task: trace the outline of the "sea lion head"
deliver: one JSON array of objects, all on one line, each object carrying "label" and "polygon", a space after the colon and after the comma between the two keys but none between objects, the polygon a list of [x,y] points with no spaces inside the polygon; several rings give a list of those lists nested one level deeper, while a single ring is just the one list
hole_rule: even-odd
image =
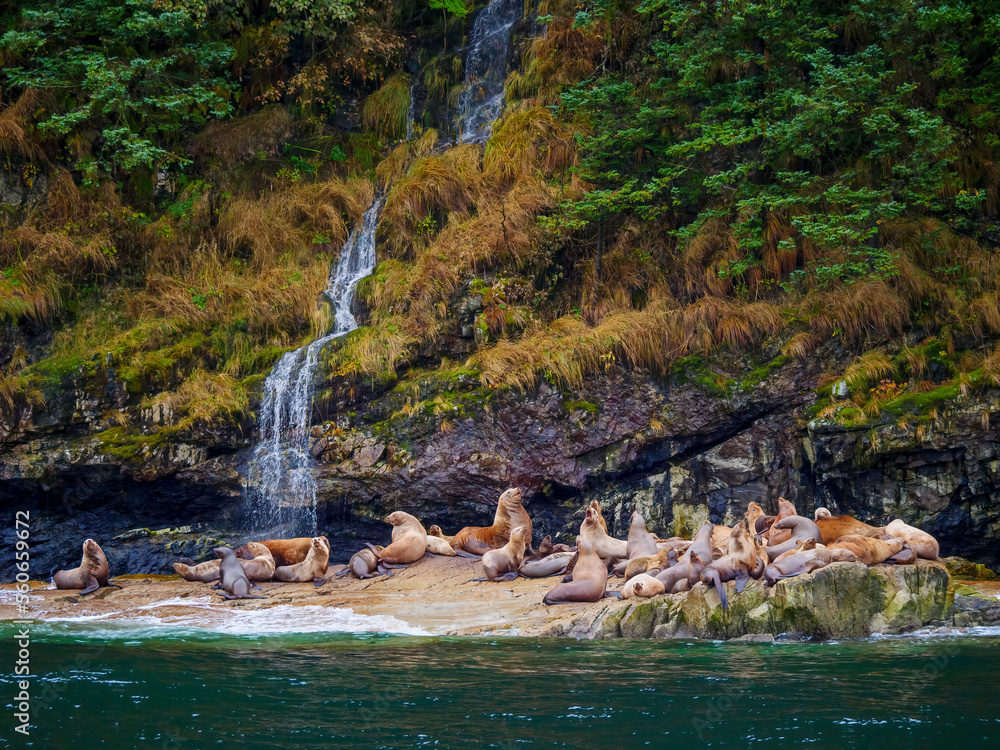
[{"label": "sea lion head", "polygon": [[832,513],[828,509],[824,507],[820,507],[815,510],[814,515],[814,520],[818,520],[826,518],[832,517]]},{"label": "sea lion head", "polygon": [[258,542],[248,542],[245,546],[233,551],[239,559],[241,556],[239,550],[243,550],[250,555],[248,558],[241,558],[242,559],[253,559],[257,557],[271,557],[270,550],[264,545]]},{"label": "sea lion head", "polygon": [[801,540],[797,543],[798,551],[804,551],[806,550],[815,549],[817,544],[817,540],[811,537],[807,539]]},{"label": "sea lion head", "polygon": [[387,516],[385,520],[389,523],[394,526],[399,526],[406,522],[407,519],[405,518],[406,514],[400,511],[395,511]]},{"label": "sea lion head", "polygon": [[633,590],[636,595],[640,595],[644,589],[643,588],[643,581],[636,581],[633,586]]},{"label": "sea lion head", "polygon": [[632,514],[631,519],[631,524],[645,524],[645,520],[642,514],[638,510],[634,510]]},{"label": "sea lion head", "polygon": [[427,532],[429,536],[433,536],[443,538],[444,536],[442,529],[437,525],[432,525]]},{"label": "sea lion head", "polygon": [[228,547],[218,547],[213,550],[214,554],[221,559],[225,559],[230,556],[234,556],[234,553],[232,549]]},{"label": "sea lion head", "polygon": [[515,487],[507,490],[500,496],[498,503],[500,506],[511,507],[521,504],[522,496],[520,489]]},{"label": "sea lion head", "polygon": [[91,538],[87,538],[83,543],[83,552],[86,556],[87,554],[93,555],[97,553],[100,549],[100,548],[96,541]]},{"label": "sea lion head", "polygon": [[857,561],[857,555],[849,549],[835,549],[829,550],[832,562],[853,562]]},{"label": "sea lion head", "polygon": [[528,539],[528,531],[527,527],[522,525],[513,529],[510,536],[510,541],[517,543],[527,543]]},{"label": "sea lion head", "polygon": [[312,549],[319,553],[328,552],[330,548],[328,540],[324,536],[320,536],[312,538],[311,545]]}]

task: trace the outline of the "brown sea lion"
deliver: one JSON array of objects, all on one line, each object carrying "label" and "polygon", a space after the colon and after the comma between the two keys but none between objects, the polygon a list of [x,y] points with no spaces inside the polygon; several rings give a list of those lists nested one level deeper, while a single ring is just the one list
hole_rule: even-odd
[{"label": "brown sea lion", "polygon": [[227,599],[264,599],[264,596],[254,596],[250,594],[252,585],[247,577],[241,562],[235,555],[234,551],[227,547],[221,547],[214,550],[215,555],[220,558],[220,580],[213,588],[222,588],[226,593],[219,594]]},{"label": "brown sea lion", "polygon": [[747,528],[746,520],[742,520],[733,528],[729,543],[730,553],[704,566],[699,579],[707,585],[714,585],[724,609],[729,609],[729,603],[722,582],[736,580],[736,592],[740,593],[758,565],[757,549]]},{"label": "brown sea lion", "polygon": [[888,564],[903,565],[917,564],[918,556],[914,550],[910,547],[909,543],[904,543],[903,548],[897,553],[887,558],[884,562]]},{"label": "brown sea lion", "polygon": [[391,571],[380,569],[378,555],[383,548],[376,545],[375,549],[365,548],[357,552],[351,557],[347,567],[334,575],[340,577],[351,575],[361,580],[377,577],[383,574],[392,575]]},{"label": "brown sea lion", "polygon": [[818,542],[821,540],[822,534],[816,522],[806,517],[790,515],[772,525],[772,538],[774,538],[773,532],[777,530],[783,534],[786,530],[789,536],[787,540],[778,544],[768,544],[765,551],[771,563],[781,554],[796,547],[799,541],[812,538]]},{"label": "brown sea lion", "polygon": [[663,583],[657,579],[647,574],[639,574],[628,581],[622,591],[622,598],[627,599],[638,597],[651,597],[665,592]]},{"label": "brown sea lion", "polygon": [[692,557],[695,553],[702,562],[712,560],[712,545],[711,541],[714,525],[707,520],[701,527],[688,549],[679,559],[677,564],[662,570],[654,576],[664,583],[665,591],[673,591],[678,582],[688,579],[692,561]]},{"label": "brown sea lion", "polygon": [[580,530],[580,537],[587,539],[592,549],[603,559],[611,557],[626,558],[628,542],[624,540],[619,540],[609,536],[596,515],[593,507],[589,507],[587,511]]},{"label": "brown sea lion", "polygon": [[522,495],[519,488],[510,488],[499,497],[492,527],[465,527],[456,534],[450,542],[460,556],[481,556],[491,549],[499,549],[509,541],[512,530],[518,526],[526,526],[528,533],[528,552],[533,553],[531,541],[532,529],[531,519],[522,505]]},{"label": "brown sea lion", "polygon": [[818,522],[822,519],[832,517],[833,514],[827,508],[823,507],[818,507],[814,512],[814,520]]},{"label": "brown sea lion", "polygon": [[817,548],[817,543],[815,539],[810,537],[810,538],[798,541],[796,548],[787,551],[776,557],[774,562],[778,562],[782,559],[803,551]]},{"label": "brown sea lion", "polygon": [[847,535],[828,545],[827,549],[847,549],[854,553],[859,561],[869,566],[879,564],[901,551],[906,542],[902,539],[894,538],[890,540],[886,540],[858,535]]},{"label": "brown sea lion", "polygon": [[786,518],[797,515],[795,507],[791,502],[780,496],[777,501],[778,505],[778,512],[767,533],[767,542],[769,546],[773,545],[782,544],[790,539],[791,533],[784,527],[776,525],[781,521]]},{"label": "brown sea lion", "polygon": [[[303,537],[301,538],[265,540],[258,542],[268,549],[272,556],[276,566],[288,566],[300,563],[305,560],[312,546],[313,537]],[[246,560],[253,559],[256,555],[248,544],[234,551],[238,558]]]},{"label": "brown sea lion", "polygon": [[642,556],[649,556],[657,554],[657,546],[656,537],[647,530],[644,517],[639,511],[633,511],[626,547],[626,558],[630,559]]},{"label": "brown sea lion", "polygon": [[81,595],[89,593],[103,586],[122,587],[115,584],[108,584],[109,569],[106,557],[101,548],[93,539],[87,538],[82,545],[82,560],[80,566],[74,569],[58,571],[53,575],[53,582],[57,589],[82,589]]},{"label": "brown sea lion", "polygon": [[433,535],[427,534],[426,539],[426,548],[425,552],[428,553],[443,556],[457,556],[456,552],[449,542],[439,537]]},{"label": "brown sea lion", "polygon": [[540,560],[556,552],[555,547],[552,543],[551,535],[546,535],[539,544],[537,549],[533,554],[525,556],[525,562]]},{"label": "brown sea lion", "polygon": [[728,547],[732,528],[722,525],[714,525],[712,537],[713,557],[718,558],[728,553]]},{"label": "brown sea lion", "polygon": [[390,545],[386,546],[379,555],[380,562],[389,565],[405,565],[415,562],[425,555],[427,547],[427,532],[416,517],[402,511],[395,511],[385,518],[393,527]]},{"label": "brown sea lion", "polygon": [[577,553],[565,551],[563,552],[556,552],[544,558],[537,560],[527,560],[523,562],[518,571],[524,577],[532,578],[545,577],[564,574],[570,561]]},{"label": "brown sea lion", "polygon": [[828,515],[815,521],[822,534],[821,543],[825,545],[833,542],[843,536],[854,534],[867,535],[878,533],[878,529],[848,515]]},{"label": "brown sea lion", "polygon": [[595,512],[598,522],[606,534],[608,533],[608,529],[606,521],[603,515],[602,509],[600,505],[596,500],[592,500],[588,507]]},{"label": "brown sea lion", "polygon": [[748,506],[744,517],[750,530],[754,534],[762,533],[765,529],[758,529],[758,521],[766,517],[762,507],[755,502],[751,501]]},{"label": "brown sea lion", "polygon": [[904,539],[918,556],[923,559],[934,560],[938,559],[940,550],[937,540],[930,534],[907,524],[900,519],[895,519],[885,527],[886,532],[892,536]]},{"label": "brown sea lion", "polygon": [[326,537],[313,537],[310,551],[302,562],[289,566],[281,566],[276,568],[273,580],[287,582],[301,582],[312,581],[317,588],[326,582],[325,576],[329,561],[330,545]]},{"label": "brown sea lion", "polygon": [[639,574],[651,571],[657,571],[677,563],[678,557],[676,550],[671,548],[662,548],[654,555],[649,555],[638,557],[628,561],[624,573],[624,577],[628,580]]},{"label": "brown sea lion", "polygon": [[704,564],[696,551],[692,551],[688,558],[688,576],[679,580],[675,583],[669,593],[681,593],[691,589],[700,582],[701,575],[704,568]]},{"label": "brown sea lion", "polygon": [[815,548],[811,548],[794,550],[782,555],[776,560],[765,568],[763,575],[766,585],[775,585],[778,580],[794,577],[806,573],[810,573],[834,562],[853,562],[858,559],[852,551],[845,549]]},{"label": "brown sea lion", "polygon": [[482,563],[486,579],[490,581],[510,581],[517,577],[519,569],[524,560],[524,554],[527,543],[528,529],[523,526],[518,526],[511,533],[510,539],[504,547],[498,550],[489,550],[483,555]]},{"label": "brown sea lion", "polygon": [[[542,602],[547,605],[565,602],[595,602],[607,595],[620,598],[621,594],[617,592],[606,592],[607,572],[606,565],[589,540],[581,535],[577,540],[578,558],[573,573],[573,581],[569,583],[560,583],[547,593]],[[598,521],[593,516],[592,510],[588,508],[588,518],[593,518],[592,524],[600,529]]]}]

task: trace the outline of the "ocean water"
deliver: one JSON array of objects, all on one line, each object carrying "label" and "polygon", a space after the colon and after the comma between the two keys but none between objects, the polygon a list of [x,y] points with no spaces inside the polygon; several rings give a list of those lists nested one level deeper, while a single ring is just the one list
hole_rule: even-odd
[{"label": "ocean water", "polygon": [[935,748],[1000,747],[1000,639],[994,630],[981,635],[886,638],[838,642],[723,643],[706,641],[618,641],[594,643],[558,639],[456,638],[364,632],[364,628],[407,629],[402,622],[344,614],[320,623],[318,613],[281,613],[265,632],[251,619],[195,628],[169,622],[155,614],[126,621],[91,618],[32,625],[32,724],[29,738],[13,732],[15,629],[10,623],[0,624],[0,688],[6,708],[0,746],[48,748],[267,748],[556,747],[573,748],[700,747]]}]

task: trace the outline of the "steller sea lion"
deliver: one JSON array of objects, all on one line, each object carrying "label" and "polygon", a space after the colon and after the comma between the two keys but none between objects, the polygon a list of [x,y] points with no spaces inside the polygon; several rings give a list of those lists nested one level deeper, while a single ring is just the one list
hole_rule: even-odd
[{"label": "steller sea lion", "polygon": [[649,556],[657,554],[657,546],[656,537],[647,530],[644,517],[639,511],[633,511],[626,547],[626,558],[630,559],[642,556]]},{"label": "steller sea lion", "polygon": [[[250,551],[255,556],[250,559],[239,559],[250,581],[271,581],[276,567],[269,549],[259,542],[248,542],[243,549]],[[181,558],[181,561],[173,564],[173,569],[187,581],[213,582],[220,578],[221,559],[211,560],[196,565],[188,558]]]},{"label": "steller sea lion", "polygon": [[854,553],[859,561],[869,566],[879,564],[901,551],[906,543],[903,539],[896,538],[886,540],[858,535],[847,535],[828,545],[828,549],[847,549]]},{"label": "steller sea lion", "polygon": [[614,557],[622,558],[626,556],[628,543],[624,540],[620,540],[610,537],[601,525],[593,507],[588,507],[585,517],[580,530],[580,537],[588,540],[592,549],[603,559]]},{"label": "steller sea lion", "polygon": [[53,575],[53,582],[57,589],[82,589],[81,595],[94,591],[103,586],[122,587],[115,584],[108,584],[109,569],[106,557],[101,548],[94,539],[88,538],[82,543],[82,560],[80,566],[74,569],[58,571]]},{"label": "steller sea lion", "polygon": [[[607,567],[589,539],[581,535],[577,540],[578,558],[573,573],[573,581],[569,583],[560,583],[548,592],[543,599],[543,603],[547,605],[565,602],[595,602],[607,595],[620,598],[621,594],[617,592],[606,593]],[[593,516],[592,510],[588,508],[588,518],[592,518],[592,524],[600,529],[598,521]]]},{"label": "steller sea lion", "polygon": [[669,593],[681,593],[689,590],[699,583],[704,564],[696,551],[692,550],[688,558],[688,576],[679,580],[673,586]]},{"label": "steller sea lion", "polygon": [[426,551],[428,534],[418,519],[412,515],[399,510],[387,515],[386,521],[393,526],[390,545],[386,546],[379,555],[380,562],[389,565],[404,565],[412,563],[423,557]]},{"label": "steller sea lion", "polygon": [[802,551],[813,549],[817,548],[817,543],[815,539],[810,537],[810,538],[798,541],[796,548],[787,551],[779,555],[775,558],[774,562],[778,562],[782,559]]},{"label": "steller sea lion", "polygon": [[526,561],[520,566],[519,571],[520,575],[531,578],[545,577],[564,574],[570,561],[577,553],[566,551],[564,552],[556,552],[542,559]]},{"label": "steller sea lion", "polygon": [[905,540],[917,555],[921,558],[931,560],[938,559],[940,550],[937,540],[930,534],[907,524],[900,519],[895,519],[884,528],[889,535]]},{"label": "steller sea lion", "polygon": [[799,541],[812,538],[818,542],[822,539],[822,534],[817,524],[812,519],[795,515],[790,515],[775,523],[772,527],[772,538],[775,538],[774,531],[780,532],[779,538],[787,531],[789,536],[787,540],[778,544],[769,543],[765,550],[768,557],[772,563],[781,554],[789,550],[795,549]]},{"label": "steller sea lion", "polygon": [[[303,538],[263,540],[258,543],[266,547],[271,554],[276,566],[289,566],[303,562],[306,558],[312,546],[313,537],[301,537]],[[248,543],[234,551],[238,558],[246,560],[252,559],[256,556]]]},{"label": "steller sea lion", "polygon": [[252,585],[247,577],[241,562],[235,555],[234,551],[227,547],[215,548],[214,552],[220,560],[220,580],[213,588],[222,588],[226,593],[219,594],[227,599],[264,599],[264,596],[254,596],[249,593]]},{"label": "steller sea lion", "polygon": [[531,541],[532,529],[531,519],[522,505],[522,495],[519,488],[510,488],[499,497],[492,527],[464,527],[451,540],[452,546],[460,556],[481,556],[491,549],[501,548],[509,541],[512,530],[518,526],[526,526],[528,534],[528,552],[533,553]]},{"label": "steller sea lion", "polygon": [[785,529],[788,527],[777,526],[778,523],[786,518],[797,515],[795,507],[791,502],[780,496],[777,501],[778,505],[778,512],[768,530],[766,535],[768,545],[775,545],[784,543],[790,539],[791,533]]},{"label": "steller sea lion", "polygon": [[329,561],[330,545],[326,537],[313,537],[310,550],[303,562],[292,565],[276,567],[273,580],[287,582],[301,582],[312,581],[317,588],[326,582],[325,576]]},{"label": "steller sea lion", "polygon": [[701,561],[712,561],[712,545],[711,540],[715,525],[706,520],[702,525],[693,541],[686,551],[679,559],[676,565],[660,571],[656,576],[664,585],[666,591],[671,592],[680,581],[687,580],[691,569],[692,556],[696,554]]},{"label": "steller sea lion", "polygon": [[428,535],[437,537],[443,539],[449,543],[453,540],[454,536],[449,536],[444,534],[440,526],[436,525],[432,525],[427,531]]},{"label": "steller sea lion", "polygon": [[362,580],[376,577],[383,574],[392,575],[391,571],[380,569],[378,555],[383,548],[375,545],[374,549],[365,548],[352,555],[346,568],[335,574],[336,577],[342,577],[346,575],[351,575]]},{"label": "steller sea lion", "polygon": [[524,553],[527,542],[528,530],[525,526],[518,526],[511,533],[510,539],[504,547],[498,550],[489,550],[483,555],[482,562],[486,578],[491,581],[510,581],[517,577],[519,569],[524,560]]},{"label": "steller sea lion", "polygon": [[426,541],[426,553],[444,556],[457,556],[456,552],[449,542],[439,537],[433,535],[427,534]]},{"label": "steller sea lion", "polygon": [[700,579],[707,585],[714,585],[724,609],[730,609],[723,582],[736,580],[736,592],[740,593],[759,563],[757,548],[752,539],[744,519],[734,527],[730,538],[728,554],[706,565],[701,573]]},{"label": "steller sea lion", "polygon": [[823,507],[817,507],[814,512],[814,520],[818,522],[820,520],[824,518],[828,518],[832,517],[832,513],[827,508]]},{"label": "steller sea lion", "polygon": [[663,583],[657,579],[647,574],[639,574],[628,581],[622,591],[622,598],[627,599],[638,597],[651,597],[665,592]]},{"label": "steller sea lion", "polygon": [[714,525],[712,537],[713,557],[718,558],[728,553],[728,547],[732,528],[722,525]]},{"label": "steller sea lion", "polygon": [[[765,581],[765,585],[775,585],[779,580],[813,572],[834,562],[852,562],[857,561],[856,555],[848,549],[812,548],[803,547],[783,554],[777,559],[766,567],[763,574]],[[804,541],[799,545],[806,545],[808,541]]]},{"label": "steller sea lion", "polygon": [[172,564],[173,570],[187,581],[196,582],[213,582],[219,580],[220,576],[220,569],[221,561],[217,559],[193,565],[183,561],[187,561],[194,562],[187,558],[182,558],[182,562],[176,562]]},{"label": "steller sea lion", "polygon": [[608,527],[600,505],[596,500],[592,500],[588,507],[595,512],[599,525],[601,526],[605,533],[608,533]]},{"label": "steller sea lion", "polygon": [[822,539],[818,540],[823,544],[829,544],[844,536],[853,534],[868,535],[874,533],[878,533],[878,529],[848,515],[840,515],[834,516],[829,514],[814,521],[822,533]]}]

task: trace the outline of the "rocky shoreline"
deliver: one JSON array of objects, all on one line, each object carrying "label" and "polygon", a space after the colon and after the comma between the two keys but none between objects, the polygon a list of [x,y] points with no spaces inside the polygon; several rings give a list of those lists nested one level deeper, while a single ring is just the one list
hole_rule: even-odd
[{"label": "rocky shoreline", "polygon": [[[688,592],[635,600],[604,599],[593,604],[542,605],[542,597],[559,579],[518,579],[508,583],[472,582],[479,574],[479,564],[468,559],[431,556],[387,578],[364,580],[332,577],[345,566],[330,566],[328,582],[319,588],[307,583],[261,583],[266,599],[225,602],[212,594],[208,584],[189,583],[176,576],[119,576],[111,580],[123,588],[103,588],[88,596],[47,588],[48,584],[33,582],[27,618],[43,621],[68,620],[85,617],[118,622],[153,616],[168,624],[211,627],[242,611],[270,609],[276,606],[345,608],[360,616],[391,617],[430,635],[562,636],[583,639],[644,639],[687,638],[765,640],[788,634],[825,639],[856,638],[879,634],[901,634],[924,628],[961,628],[1000,625],[1000,603],[994,582],[957,582],[942,563],[922,561],[912,566],[865,566],[859,563],[836,563],[765,589],[760,581],[750,581],[742,593],[736,594],[732,583],[726,584],[732,609],[723,611],[714,590],[701,585]],[[11,584],[0,587],[0,619],[17,619]],[[612,578],[608,590],[620,590],[625,581]]]}]

